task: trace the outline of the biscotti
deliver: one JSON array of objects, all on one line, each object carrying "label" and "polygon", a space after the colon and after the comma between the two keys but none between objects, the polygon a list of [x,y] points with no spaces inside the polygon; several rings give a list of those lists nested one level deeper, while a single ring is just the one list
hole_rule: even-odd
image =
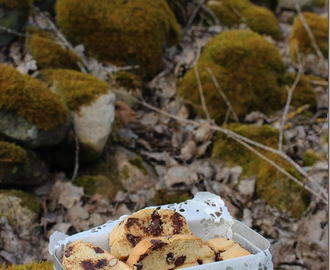
[{"label": "biscotti", "polygon": [[101,249],[100,247],[96,246],[89,242],[84,242],[81,240],[77,240],[69,245],[65,250],[62,262],[64,269],[69,270],[90,270],[94,269],[105,270],[129,270],[130,268],[123,262],[122,262],[105,250]]},{"label": "biscotti", "polygon": [[125,260],[131,254],[132,250],[143,238],[147,237],[170,236],[177,234],[191,234],[191,232],[185,218],[177,212],[166,209],[156,210],[158,209],[143,209],[125,218],[116,225],[109,235],[109,242],[111,253],[121,260]]},{"label": "biscotti", "polygon": [[130,267],[134,270],[166,270],[181,266],[185,264],[188,265],[196,265],[198,258],[198,253],[203,244],[202,240],[198,237],[193,235],[179,234],[168,237],[162,237],[144,238],[135,246],[126,263]]},{"label": "biscotti", "polygon": [[215,261],[219,261],[224,260],[235,258],[243,256],[250,255],[250,253],[241,246],[237,244],[232,240],[224,238],[214,238],[205,242],[205,245],[209,246],[214,252],[215,256]]}]

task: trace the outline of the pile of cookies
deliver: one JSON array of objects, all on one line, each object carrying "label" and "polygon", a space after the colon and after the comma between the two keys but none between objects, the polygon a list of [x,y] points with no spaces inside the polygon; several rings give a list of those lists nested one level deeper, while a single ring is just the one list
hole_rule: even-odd
[{"label": "pile of cookies", "polygon": [[199,237],[192,235],[185,218],[177,212],[165,209],[143,209],[125,218],[118,223],[109,234],[109,242],[110,252],[102,249],[89,242],[84,242],[81,240],[76,241],[67,246],[62,260],[62,264],[65,270],[79,270],[108,269],[159,270],[178,269],[249,255],[250,253],[241,246],[232,240],[221,238],[214,238],[204,242]]}]

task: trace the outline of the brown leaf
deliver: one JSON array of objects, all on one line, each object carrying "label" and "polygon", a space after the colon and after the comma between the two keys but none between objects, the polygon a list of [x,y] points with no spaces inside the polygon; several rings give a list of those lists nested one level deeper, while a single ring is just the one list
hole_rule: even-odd
[{"label": "brown leaf", "polygon": [[126,124],[131,121],[135,119],[136,115],[136,114],[125,102],[121,101],[117,101],[116,104],[116,115],[120,121],[124,124]]}]

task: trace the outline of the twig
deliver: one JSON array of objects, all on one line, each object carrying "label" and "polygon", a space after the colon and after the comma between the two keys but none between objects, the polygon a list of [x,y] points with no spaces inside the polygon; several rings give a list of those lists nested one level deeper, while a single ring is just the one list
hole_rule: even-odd
[{"label": "twig", "polygon": [[75,128],[75,124],[73,122],[72,128],[73,126],[73,131],[75,139],[75,164],[73,174],[71,178],[71,182],[72,182],[76,179],[79,167],[79,139]]},{"label": "twig", "polygon": [[194,65],[193,69],[194,69],[195,74],[198,86],[198,88],[200,96],[201,104],[204,112],[206,116],[207,121],[209,121],[210,123],[211,119],[208,110],[206,106],[205,98],[202,86],[199,75],[197,67],[197,65]]},{"label": "twig", "polygon": [[314,36],[309,26],[306,22],[302,14],[302,13],[301,9],[297,0],[294,0],[296,9],[299,17],[308,35],[317,54],[321,61],[324,62],[325,60],[323,55],[321,51],[318,46]]},{"label": "twig", "polygon": [[283,135],[284,125],[286,121],[289,107],[291,102],[293,92],[297,85],[300,79],[302,71],[302,69],[299,69],[298,73],[294,82],[290,89],[286,89],[288,90],[288,94],[286,103],[282,117],[279,134],[279,143],[278,147],[279,151],[282,151],[283,145]]},{"label": "twig", "polygon": [[216,78],[213,73],[212,69],[208,67],[206,69],[209,73],[210,74],[214,84],[216,88],[219,92],[222,97],[225,101],[231,113],[234,118],[235,121],[239,123],[239,121],[237,115],[234,110],[225,94],[221,89],[217,79]]},{"label": "twig", "polygon": [[[307,178],[311,181],[315,182],[316,181],[295,162],[291,158],[281,151],[275,149],[261,144],[238,134],[231,131],[227,129],[222,128],[218,126],[210,124],[210,128],[216,131],[219,131],[223,133],[240,143],[243,142],[243,146],[250,144],[258,147],[265,150],[273,153],[279,156],[290,163],[299,173]],[[178,121],[196,126],[202,125],[196,121],[185,119],[181,117],[174,115],[141,101],[136,100],[145,107]],[[312,194],[321,200],[326,204],[328,204],[328,194],[323,191],[321,195],[317,193],[309,187],[304,185],[296,178],[287,172],[283,172],[283,168],[280,170],[291,179],[301,186],[307,190]],[[259,152],[258,152],[260,156],[266,161],[272,165],[277,168],[279,166]]]},{"label": "twig", "polygon": [[6,27],[2,25],[0,25],[0,30],[4,31],[11,34],[22,37],[26,37],[27,35],[23,33],[21,33],[12,29]]},{"label": "twig", "polygon": [[185,28],[186,29],[188,29],[191,25],[195,18],[198,12],[206,0],[200,0],[200,1],[196,7],[193,11],[193,12],[189,19]]}]

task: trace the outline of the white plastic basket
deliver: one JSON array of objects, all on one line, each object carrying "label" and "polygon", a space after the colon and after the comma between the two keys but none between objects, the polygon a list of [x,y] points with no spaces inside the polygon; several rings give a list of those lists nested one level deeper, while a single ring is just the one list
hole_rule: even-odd
[{"label": "white plastic basket", "polygon": [[[238,269],[243,270],[247,269],[252,270],[273,270],[272,256],[269,250],[270,246],[269,241],[247,226],[231,217],[224,203],[220,197],[208,192],[199,192],[193,199],[177,204],[149,207],[152,208],[165,208],[177,211],[185,217],[192,233],[205,241],[211,238],[218,237],[223,237],[231,239],[240,244],[252,254],[250,255],[233,259],[196,266],[187,268],[193,270],[203,269],[214,270],[231,270]],[[115,221],[111,221],[87,231],[81,232],[71,236],[68,236],[60,232],[54,232],[50,238],[49,249],[50,254],[54,257],[54,270],[65,270],[61,263],[64,251],[69,244],[79,239],[90,242],[110,252],[108,238],[110,232],[119,221],[126,216],[122,216],[121,218]]]}]

